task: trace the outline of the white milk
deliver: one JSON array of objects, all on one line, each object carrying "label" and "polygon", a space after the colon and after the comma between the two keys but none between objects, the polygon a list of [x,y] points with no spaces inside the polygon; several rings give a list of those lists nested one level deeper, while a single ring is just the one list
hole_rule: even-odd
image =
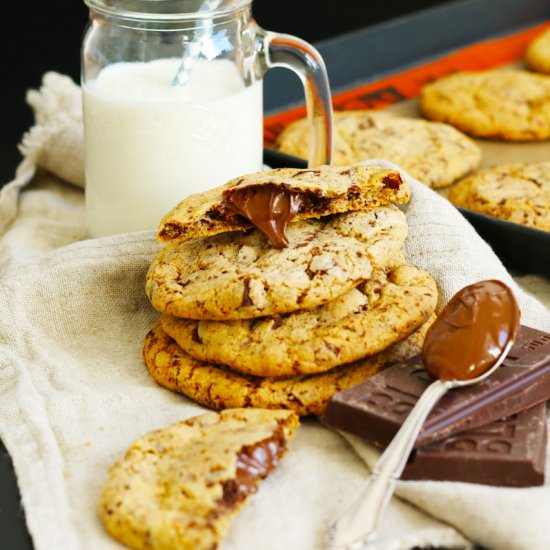
[{"label": "white milk", "polygon": [[164,59],[145,63],[118,63],[105,68],[94,81],[87,83],[83,92],[86,154],[86,202],[90,233],[95,236],[156,228],[161,217],[187,195],[221,185],[231,178],[262,169],[262,130],[263,110],[261,81],[245,89],[234,63],[225,60],[199,61],[194,65],[190,80],[185,87],[173,87],[171,83],[179,67],[179,59]]}]

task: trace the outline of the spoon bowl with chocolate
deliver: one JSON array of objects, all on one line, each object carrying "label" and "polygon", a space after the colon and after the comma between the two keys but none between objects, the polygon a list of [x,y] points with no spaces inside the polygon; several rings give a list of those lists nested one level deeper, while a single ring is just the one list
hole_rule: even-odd
[{"label": "spoon bowl with chocolate", "polygon": [[442,396],[450,390],[478,383],[491,375],[503,362],[517,337],[520,321],[520,312],[514,296],[510,288],[499,280],[487,280],[465,287],[452,297],[428,331],[422,349],[423,366],[437,379],[424,392],[392,441],[378,460],[365,487],[359,497],[345,513],[330,527],[328,539],[330,548],[352,550],[374,541],[386,507],[392,495],[397,481],[401,476],[418,435],[428,415]]}]

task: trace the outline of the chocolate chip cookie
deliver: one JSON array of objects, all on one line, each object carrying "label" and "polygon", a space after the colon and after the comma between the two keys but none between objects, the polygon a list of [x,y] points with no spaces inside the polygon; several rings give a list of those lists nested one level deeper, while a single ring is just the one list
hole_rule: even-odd
[{"label": "chocolate chip cookie", "polygon": [[[377,159],[391,161],[401,166],[413,176],[434,189],[449,185],[478,167],[481,159],[481,151],[473,141],[449,125],[396,116],[384,112],[364,110],[336,112],[334,118],[334,151],[333,165],[347,165],[367,159]],[[307,159],[309,130],[307,119],[301,119],[287,127],[279,136],[276,143],[276,149]]]},{"label": "chocolate chip cookie", "polygon": [[230,322],[195,321],[170,317],[162,317],[162,329],[176,341],[185,352],[202,361],[226,365],[236,371],[263,377],[284,377],[317,373],[378,353],[407,336],[423,324],[434,311],[437,304],[437,291],[435,283],[428,274],[405,264],[395,269],[387,275],[382,271],[375,272],[369,280],[329,303],[318,308],[276,317]]},{"label": "chocolate chip cookie", "polygon": [[479,171],[460,182],[451,190],[448,197],[450,201],[459,206],[500,218],[546,231],[550,231],[550,162],[530,164],[521,163],[496,166]]},{"label": "chocolate chip cookie", "polygon": [[432,316],[425,324],[405,339],[377,355],[315,375],[304,375],[281,379],[262,378],[234,372],[225,367],[202,362],[185,353],[178,344],[163,331],[159,321],[146,336],[143,353],[146,366],[154,380],[162,386],[172,391],[183,394],[203,405],[217,410],[234,407],[285,408],[303,416],[313,414],[322,415],[330,398],[336,393],[364,381],[384,368],[405,360],[419,353],[427,330],[436,317]]},{"label": "chocolate chip cookie", "polygon": [[493,70],[477,72],[460,72],[441,79],[424,87],[421,92],[420,101],[422,112],[429,119],[446,122],[471,135],[486,138],[515,141],[536,141],[550,138],[550,77],[519,70]]},{"label": "chocolate chip cookie", "polygon": [[541,73],[550,74],[550,28],[537,37],[529,46],[526,53],[525,60],[529,67],[534,70]]},{"label": "chocolate chip cookie", "polygon": [[[407,203],[410,197],[409,187],[397,171],[373,166],[357,165],[343,168],[324,166],[314,170],[279,169],[251,174],[234,179],[225,185],[206,192],[189,196],[180,203],[161,220],[157,235],[160,242],[177,239],[181,241],[235,231],[244,231],[256,226],[263,230],[269,230],[268,237],[278,237],[277,233],[283,233],[282,239],[272,242],[277,246],[285,246],[284,230],[290,221],[314,219],[331,214],[365,210],[378,205]],[[251,219],[255,215],[265,218],[255,224]],[[267,210],[271,210],[271,216],[265,217]],[[274,224],[279,226],[277,231],[273,231]]]},{"label": "chocolate chip cookie", "polygon": [[287,452],[287,445],[298,425],[298,418],[293,412],[281,410],[235,409],[219,413],[211,412],[181,422],[141,437],[129,448],[124,457],[113,465],[106,485],[102,492],[99,509],[100,517],[107,531],[116,539],[130,548],[168,550],[210,550],[217,547],[234,517],[249,496],[257,490],[257,484],[275,468]]},{"label": "chocolate chip cookie", "polygon": [[221,234],[210,238],[170,243],[161,251],[152,263],[147,276],[146,291],[154,307],[160,312],[177,317],[211,320],[234,320],[281,314],[302,309],[310,309],[331,301],[370,277],[372,266],[388,267],[400,250],[407,234],[406,217],[396,206],[374,208],[369,212],[358,212],[316,220],[294,222],[288,227],[289,247],[277,250],[261,232]]}]

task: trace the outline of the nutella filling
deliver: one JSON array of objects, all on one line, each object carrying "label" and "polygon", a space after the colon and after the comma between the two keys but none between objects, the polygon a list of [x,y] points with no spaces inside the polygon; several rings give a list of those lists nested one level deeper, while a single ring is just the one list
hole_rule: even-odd
[{"label": "nutella filling", "polygon": [[259,187],[247,187],[229,190],[225,193],[224,210],[230,214],[239,214],[248,220],[257,228],[266,235],[274,246],[278,248],[288,247],[288,239],[286,235],[286,229],[288,224],[299,211],[304,201],[301,193],[270,185],[263,185]]},{"label": "nutella filling", "polygon": [[425,368],[434,376],[442,380],[466,380],[474,378],[482,374],[492,367],[509,343],[515,340],[519,330],[520,312],[514,296],[510,288],[500,281],[491,280],[480,282],[466,287],[454,295],[427,332],[422,351],[422,357]]},{"label": "nutella filling", "polygon": [[236,478],[223,482],[223,502],[225,506],[230,507],[245,499],[247,495],[256,491],[258,481],[266,477],[278,464],[283,455],[286,450],[286,442],[283,435],[282,428],[278,428],[274,435],[253,445],[243,447],[237,455],[236,470]]}]

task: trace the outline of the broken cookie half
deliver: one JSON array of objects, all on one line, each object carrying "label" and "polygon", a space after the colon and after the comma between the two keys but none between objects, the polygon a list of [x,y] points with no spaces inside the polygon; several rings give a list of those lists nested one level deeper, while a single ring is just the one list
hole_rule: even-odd
[{"label": "broken cookie half", "polygon": [[258,482],[269,474],[278,464],[287,451],[287,443],[293,436],[299,422],[297,417],[292,411],[255,409],[228,409],[219,413],[210,412],[145,435],[134,443],[123,458],[113,465],[108,481],[101,495],[99,513],[106,530],[116,539],[130,548],[141,549],[210,550],[216,548],[227,530],[232,519],[242,506],[248,496],[256,491]]},{"label": "broken cookie half", "polygon": [[346,167],[322,166],[315,170],[285,168],[251,174],[234,179],[225,185],[206,192],[192,195],[183,200],[162,219],[157,234],[159,241],[182,240],[209,236],[232,231],[244,231],[255,227],[267,235],[273,245],[280,248],[287,247],[286,226],[293,220],[302,220],[320,217],[336,213],[359,211],[386,204],[406,204],[410,199],[410,189],[397,171],[370,165],[358,165]]}]

